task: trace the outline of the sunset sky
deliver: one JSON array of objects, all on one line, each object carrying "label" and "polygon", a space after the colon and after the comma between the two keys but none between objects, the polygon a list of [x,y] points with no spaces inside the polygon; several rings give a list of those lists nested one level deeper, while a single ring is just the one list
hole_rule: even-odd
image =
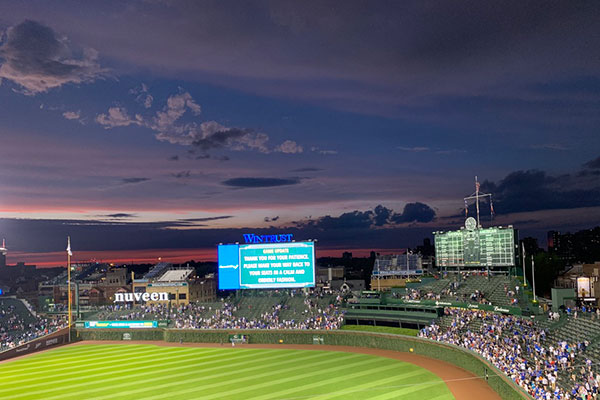
[{"label": "sunset sky", "polygon": [[480,177],[482,191],[492,194],[496,213],[492,222],[485,204],[483,226],[512,224],[525,236],[544,237],[547,230],[573,231],[600,225],[600,2],[448,1],[145,1],[57,2],[0,0],[0,237],[6,237],[10,263],[24,261],[44,265],[59,265],[70,234],[76,259],[130,260],[214,259],[218,242],[242,241],[242,233],[294,233],[296,239],[318,239],[318,255],[339,254],[346,249],[364,255],[371,249],[392,251],[419,244],[436,229],[457,229],[464,221],[464,197],[474,192],[474,175]]}]

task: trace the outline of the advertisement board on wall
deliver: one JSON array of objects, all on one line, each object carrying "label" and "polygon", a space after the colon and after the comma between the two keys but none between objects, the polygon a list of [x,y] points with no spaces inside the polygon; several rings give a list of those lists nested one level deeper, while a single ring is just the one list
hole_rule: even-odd
[{"label": "advertisement board on wall", "polygon": [[586,298],[591,297],[591,293],[590,278],[588,277],[578,277],[577,280],[577,296],[581,298]]},{"label": "advertisement board on wall", "polygon": [[158,321],[128,321],[125,320],[121,321],[85,321],[83,327],[97,329],[95,328],[104,329],[120,329],[127,328],[131,329],[158,328]]}]

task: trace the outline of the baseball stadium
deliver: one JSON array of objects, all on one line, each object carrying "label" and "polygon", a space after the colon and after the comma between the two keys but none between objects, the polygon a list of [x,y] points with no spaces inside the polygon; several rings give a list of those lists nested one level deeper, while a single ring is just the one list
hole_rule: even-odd
[{"label": "baseball stadium", "polygon": [[16,297],[1,297],[0,399],[353,399],[596,399],[600,377],[600,310],[577,300],[577,294],[553,289],[552,304],[541,304],[523,273],[524,250],[518,244],[518,231],[511,226],[484,228],[471,218],[457,231],[435,233],[435,264],[429,265],[415,254],[376,256],[369,290],[349,280],[334,279],[338,271],[316,266],[315,241],[294,241],[291,234],[247,236],[247,243],[218,245],[218,273],[201,276],[192,268],[162,262],[137,275],[116,267],[101,272],[96,265],[71,267],[69,246],[67,272],[40,285],[40,292],[53,293],[52,307],[33,307],[27,300]]}]

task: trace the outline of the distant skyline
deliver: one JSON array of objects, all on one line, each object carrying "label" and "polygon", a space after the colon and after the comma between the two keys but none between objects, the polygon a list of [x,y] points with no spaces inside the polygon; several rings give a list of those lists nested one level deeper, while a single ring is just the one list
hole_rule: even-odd
[{"label": "distant skyline", "polygon": [[546,230],[575,231],[600,224],[600,2],[462,2],[270,1],[109,1],[93,3],[0,0],[0,237],[6,237],[10,263],[21,261],[52,266],[72,235],[75,257],[114,259],[170,257],[209,258],[218,242],[240,241],[244,232],[292,232],[299,238],[319,238],[317,250],[329,255],[348,250],[362,254],[369,249],[397,250],[418,245],[435,230],[457,229],[464,220],[463,198],[474,191],[474,176],[480,177],[482,191],[493,194],[496,216],[489,222],[489,205],[484,205],[483,225],[514,225],[525,236],[545,237]]}]

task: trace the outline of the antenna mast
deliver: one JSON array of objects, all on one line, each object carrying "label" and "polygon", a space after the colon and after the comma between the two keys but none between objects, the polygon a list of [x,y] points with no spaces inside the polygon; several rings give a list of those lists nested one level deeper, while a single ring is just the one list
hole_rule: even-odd
[{"label": "antenna mast", "polygon": [[490,205],[490,215],[493,216],[492,194],[480,193],[480,184],[476,175],[475,177],[475,192],[469,196],[464,198],[465,204],[465,210],[467,214],[468,208],[467,201],[475,199],[476,208],[476,212],[477,228],[481,228],[480,219],[480,210],[479,199],[483,197],[489,197]]}]

